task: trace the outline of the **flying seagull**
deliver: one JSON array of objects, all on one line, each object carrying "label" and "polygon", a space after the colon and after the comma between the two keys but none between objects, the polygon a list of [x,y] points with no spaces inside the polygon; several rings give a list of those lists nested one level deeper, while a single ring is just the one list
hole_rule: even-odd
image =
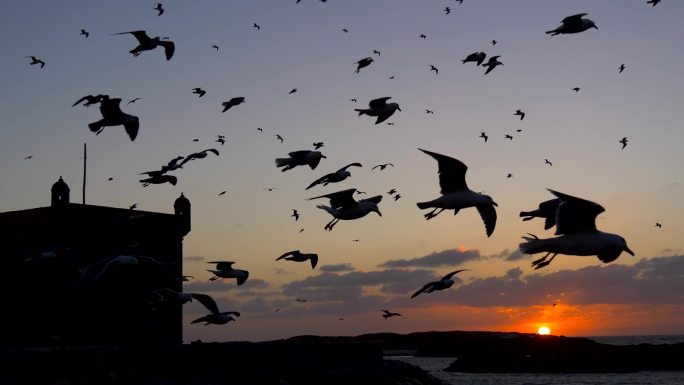
[{"label": "flying seagull", "polygon": [[546,165],[547,163],[551,168],[553,164],[552,163],[552,162],[545,158],[544,160]]},{"label": "flying seagull", "polygon": [[132,99],[127,102],[127,104],[132,104],[139,100],[143,99],[139,97],[135,97],[137,98]]},{"label": "flying seagull", "polygon": [[582,18],[588,14],[586,13],[581,13],[576,15],[568,16],[562,20],[562,25],[554,30],[546,31],[546,34],[553,36],[560,34],[570,34],[579,33],[587,30],[591,28],[594,28],[598,30],[598,28],[592,20]]},{"label": "flying seagull", "polygon": [[492,40],[491,42],[492,46],[496,45],[498,42],[496,40]]},{"label": "flying seagull", "polygon": [[233,107],[245,102],[245,98],[243,97],[236,97],[232,98],[228,101],[222,103],[223,108],[222,113],[225,112],[232,107]]},{"label": "flying seagull", "polygon": [[438,68],[437,68],[433,65],[429,65],[430,69],[430,71],[434,71],[437,75],[439,71]]},{"label": "flying seagull", "polygon": [[213,261],[208,263],[212,264],[216,264],[216,270],[207,270],[215,275],[209,281],[214,281],[220,278],[236,278],[237,281],[237,285],[241,285],[247,280],[249,276],[249,272],[245,270],[235,269],[231,266],[236,262],[230,261]]},{"label": "flying seagull", "polygon": [[382,317],[386,320],[389,318],[396,316],[402,316],[402,314],[394,312],[390,312],[389,310],[380,310],[383,312]]},{"label": "flying seagull", "polygon": [[484,52],[477,52],[469,54],[465,59],[462,60],[463,65],[464,64],[468,62],[476,62],[478,66],[482,65],[486,57],[486,53]]},{"label": "flying seagull", "polygon": [[581,87],[574,87],[572,90],[576,92],[579,92],[580,88]]},{"label": "flying seagull", "polygon": [[520,120],[523,120],[525,116],[525,112],[524,112],[519,109],[514,113],[514,115],[519,116],[520,116]]},{"label": "flying seagull", "polygon": [[29,155],[25,157],[24,156],[24,160],[28,160],[33,158],[33,155]]},{"label": "flying seagull", "polygon": [[383,97],[369,101],[369,109],[354,109],[358,112],[358,116],[364,115],[373,116],[377,117],[375,124],[378,124],[383,122],[392,116],[396,110],[402,111],[397,103],[386,103],[392,97]]},{"label": "flying seagull", "polygon": [[349,189],[311,198],[309,200],[324,198],[328,198],[331,206],[319,205],[315,206],[320,209],[324,210],[334,217],[323,229],[331,231],[336,224],[341,220],[352,220],[364,217],[371,212],[375,212],[380,216],[382,216],[377,205],[382,201],[382,195],[375,196],[357,201],[352,197],[356,189]]},{"label": "flying seagull", "polygon": [[208,149],[195,153],[193,153],[185,157],[180,164],[181,167],[186,163],[193,160],[206,158],[210,152],[216,155],[216,156],[220,156],[218,150],[211,148],[212,149]]},{"label": "flying seagull", "polygon": [[366,57],[356,62],[357,66],[355,73],[359,74],[360,69],[368,66],[374,61],[373,58],[369,57]]},{"label": "flying seagull", "polygon": [[42,68],[45,66],[45,62],[44,61],[39,59],[34,56],[26,56],[27,58],[31,58],[32,60],[29,64],[33,66],[33,65],[40,64],[41,69]]},{"label": "flying seagull", "polygon": [[523,217],[523,221],[528,221],[536,217],[545,219],[544,229],[547,230],[555,226],[556,224],[556,213],[561,200],[557,198],[555,199],[548,200],[539,204],[538,208],[536,210],[528,211],[521,211],[519,215],[521,217]]},{"label": "flying seagull", "polygon": [[487,142],[488,138],[488,137],[485,132],[481,132],[481,133],[479,137],[483,138],[485,143]]},{"label": "flying seagull", "polygon": [[275,136],[277,140],[279,140],[281,144],[285,141],[284,140],[281,135],[277,134]]},{"label": "flying seagull", "polygon": [[257,23],[253,23],[253,26],[252,27],[257,29],[258,30],[262,29],[261,28]]},{"label": "flying seagull", "polygon": [[162,5],[162,3],[157,3],[156,7],[153,9],[158,11],[158,15],[156,16],[161,16],[164,12],[165,11]]},{"label": "flying seagull", "polygon": [[129,52],[136,58],[141,52],[154,49],[161,45],[164,49],[167,61],[172,58],[175,50],[175,45],[172,41],[164,40],[159,37],[151,38],[147,35],[145,30],[139,30],[135,31],[131,31],[112,34],[115,35],[132,34],[138,41],[140,44]]},{"label": "flying seagull", "polygon": [[493,56],[492,58],[491,56],[487,63],[481,65],[484,67],[488,67],[488,68],[485,73],[485,75],[492,71],[493,69],[499,65],[503,65],[504,64],[497,59],[501,56]]},{"label": "flying seagull", "polygon": [[397,191],[397,190],[393,188],[391,189],[386,193],[391,196],[392,195],[396,193]]},{"label": "flying seagull", "polygon": [[296,222],[298,220],[300,215],[299,214],[297,210],[295,209],[293,209],[293,213],[292,213],[291,217],[294,217]]},{"label": "flying seagull", "polygon": [[423,39],[426,39],[427,36],[424,34],[420,34],[419,37]]},{"label": "flying seagull", "polygon": [[451,272],[440,279],[441,280],[431,282],[425,285],[411,296],[412,299],[423,293],[431,293],[437,290],[442,290],[450,288],[454,283],[453,276],[458,273],[464,271],[469,271],[466,269],[462,269]]},{"label": "flying seagull", "polygon": [[451,8],[447,6],[444,10],[445,14],[446,15],[450,14],[451,10]]},{"label": "flying seagull", "polygon": [[283,254],[275,260],[277,261],[283,259],[288,260],[286,261],[303,262],[309,260],[311,264],[312,269],[314,269],[318,262],[318,255],[311,253],[308,254],[302,253],[298,250],[294,250],[296,251],[291,251]]},{"label": "flying seagull", "polygon": [[289,93],[290,94],[296,93],[298,91],[297,88],[293,88]]},{"label": "flying seagull", "polygon": [[622,73],[626,68],[625,64],[621,64],[619,68],[619,73]]},{"label": "flying seagull", "polygon": [[662,0],[649,0],[645,3],[650,4],[652,4],[653,8],[654,7]]},{"label": "flying seagull", "polygon": [[275,161],[277,167],[283,167],[281,171],[286,171],[294,168],[298,166],[308,165],[312,170],[316,168],[320,162],[321,158],[327,158],[321,152],[317,151],[303,150],[288,153],[289,158],[277,158]]},{"label": "flying seagull", "polygon": [[560,200],[556,212],[556,233],[558,237],[546,239],[541,239],[531,234],[522,238],[527,241],[519,244],[520,251],[525,254],[547,253],[545,256],[532,262],[533,266],[537,269],[547,266],[559,254],[583,256],[589,256],[596,255],[601,262],[608,263],[616,260],[623,250],[634,257],[634,253],[628,247],[624,238],[616,234],[607,233],[597,230],[595,222],[596,217],[606,209],[593,202],[548,189],[548,190]]},{"label": "flying seagull", "polygon": [[381,56],[381,52],[377,50],[374,49],[373,52],[373,54],[375,54],[379,56]]},{"label": "flying seagull", "polygon": [[204,96],[206,93],[206,91],[199,87],[195,87],[197,88],[193,88],[192,94],[197,94],[200,98]]},{"label": "flying seagull", "polygon": [[80,35],[82,35],[86,37],[84,38],[88,38],[90,33],[84,29],[81,29],[80,31]]},{"label": "flying seagull", "polygon": [[424,215],[427,220],[432,219],[444,210],[454,210],[454,216],[462,209],[470,207],[476,207],[485,225],[487,237],[491,236],[496,226],[497,214],[494,207],[498,205],[494,202],[490,196],[478,193],[469,189],[465,180],[465,175],[467,170],[467,166],[459,160],[450,157],[425,150],[419,149],[421,151],[433,157],[438,163],[439,180],[441,189],[441,196],[431,201],[416,203],[419,209],[435,208],[432,211]]},{"label": "flying seagull", "polygon": [[79,99],[71,105],[73,107],[83,102],[83,106],[88,107],[91,105],[99,103],[102,99],[103,95],[100,94],[95,96],[91,95],[87,95]]},{"label": "flying seagull", "polygon": [[508,134],[506,134],[505,137],[505,139],[513,140],[513,136],[512,136]]},{"label": "flying seagull", "polygon": [[213,48],[217,51],[221,48],[217,45],[212,45],[212,49]]},{"label": "flying seagull", "polygon": [[225,137],[224,135],[217,135],[217,139],[214,141],[221,144],[222,146],[225,145],[226,142]]},{"label": "flying seagull", "polygon": [[655,227],[659,228],[663,228],[662,227],[661,223],[657,222],[655,223]]},{"label": "flying seagull", "polygon": [[427,109],[425,110],[427,114],[434,114],[434,111],[432,110]]},{"label": "flying seagull", "polygon": [[125,130],[131,141],[134,141],[137,136],[139,129],[139,119],[135,116],[127,114],[121,111],[120,106],[121,98],[116,98],[110,99],[108,95],[102,95],[100,99],[100,111],[103,117],[101,120],[88,124],[90,131],[95,132],[97,136],[102,132],[104,127],[111,126],[116,126],[123,125]]},{"label": "flying seagull", "polygon": [[624,149],[626,146],[628,142],[628,138],[627,137],[623,137],[619,142],[622,144],[622,148],[620,149]]},{"label": "flying seagull", "polygon": [[220,312],[217,305],[213,299],[207,295],[191,293],[181,293],[180,300],[185,300],[184,296],[188,294],[191,296],[191,300],[196,299],[206,307],[211,312],[209,314],[191,321],[191,324],[202,322],[205,322],[205,325],[216,324],[222,325],[235,320],[232,316],[240,317],[240,312],[234,311]]},{"label": "flying seagull", "polygon": [[326,186],[330,183],[337,183],[342,181],[351,176],[351,173],[346,169],[353,166],[358,167],[362,167],[361,163],[356,162],[347,165],[341,168],[334,172],[325,175],[311,183],[306,189],[307,190],[319,184]]},{"label": "flying seagull", "polygon": [[381,171],[385,170],[386,167],[390,166],[394,167],[395,166],[391,163],[385,163],[383,164],[379,164],[371,168],[371,170],[373,170],[377,168],[381,169],[379,170]]},{"label": "flying seagull", "polygon": [[318,150],[319,149],[324,146],[324,143],[322,142],[314,142],[313,145],[314,149]]},{"label": "flying seagull", "polygon": [[144,179],[138,181],[143,184],[143,188],[151,184],[158,184],[169,183],[175,186],[177,183],[177,177],[172,175],[167,175],[163,174],[161,175],[153,175],[148,178]]}]

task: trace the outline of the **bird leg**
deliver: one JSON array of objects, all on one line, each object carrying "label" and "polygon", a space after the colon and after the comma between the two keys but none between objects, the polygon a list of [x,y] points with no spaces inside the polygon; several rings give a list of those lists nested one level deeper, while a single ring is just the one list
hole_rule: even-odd
[{"label": "bird leg", "polygon": [[[550,264],[557,254],[558,253],[554,253],[552,257],[548,260],[541,261],[536,265],[535,270],[542,268]],[[549,253],[543,258],[545,259],[550,253]]]},{"label": "bird leg", "polygon": [[209,279],[210,281],[214,281],[218,279],[220,277],[216,276],[214,276]]},{"label": "bird leg", "polygon": [[[442,209],[435,208],[434,210],[424,215],[424,218],[425,216],[426,220],[429,220],[435,217],[440,213],[446,209],[440,208]],[[437,211],[438,210],[440,211]]]},{"label": "bird leg", "polygon": [[541,263],[543,263],[546,259],[551,253],[550,252],[546,252],[548,253],[543,257],[536,260],[532,261],[532,266],[536,266]]},{"label": "bird leg", "polygon": [[333,228],[338,221],[339,223],[339,219],[335,218],[329,222],[329,223],[323,228],[328,231],[332,231]]}]

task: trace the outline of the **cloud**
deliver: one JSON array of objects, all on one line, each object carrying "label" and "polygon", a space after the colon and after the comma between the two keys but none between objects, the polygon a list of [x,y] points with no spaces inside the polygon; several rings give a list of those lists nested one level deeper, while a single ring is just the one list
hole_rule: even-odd
[{"label": "cloud", "polygon": [[438,252],[434,252],[425,256],[409,259],[402,259],[390,260],[379,265],[379,267],[403,268],[410,267],[427,267],[452,266],[457,266],[469,261],[483,259],[478,250],[470,250],[462,251],[455,249],[449,249]]},{"label": "cloud", "polygon": [[238,289],[243,290],[249,289],[253,290],[258,289],[263,289],[268,287],[268,283],[264,280],[256,278],[250,278],[242,285],[238,287],[234,280],[230,279],[221,279],[214,281],[194,281],[186,284],[182,287],[184,292],[196,292],[200,293],[205,292],[214,292]]},{"label": "cloud", "polygon": [[323,272],[328,272],[332,273],[337,272],[346,272],[353,271],[356,269],[350,264],[352,263],[342,263],[344,264],[326,265],[322,266],[318,269]]},{"label": "cloud", "polygon": [[204,257],[200,256],[188,256],[183,258],[186,260],[196,262],[204,261],[205,259]]}]

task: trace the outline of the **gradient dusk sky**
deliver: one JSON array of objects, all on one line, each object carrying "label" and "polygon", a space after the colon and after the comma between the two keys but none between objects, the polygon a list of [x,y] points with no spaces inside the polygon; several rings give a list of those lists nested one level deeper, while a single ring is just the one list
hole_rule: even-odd
[{"label": "gradient dusk sky", "polygon": [[[50,187],[61,175],[71,187],[73,202],[80,202],[83,142],[88,144],[88,204],[126,208],[136,202],[140,211],[172,212],[173,201],[183,192],[192,202],[192,231],[184,240],[184,273],[196,277],[183,290],[211,294],[222,309],[242,312],[237,322],[221,326],[188,325],[206,310],[196,303],[184,305],[184,341],[265,340],[303,334],[352,335],[376,331],[491,330],[534,332],[544,323],[557,335],[684,334],[684,130],[681,123],[684,104],[684,1],[664,0],[654,8],[644,0],[463,0],[328,0],[164,1],[165,13],[158,17],[153,0],[4,1],[0,4],[2,130],[0,142],[0,212],[48,206]],[[607,209],[596,219],[599,229],[623,236],[637,256],[623,255],[608,265],[593,257],[558,256],[550,266],[535,271],[517,248],[525,232],[551,238],[539,219],[523,223],[518,213],[552,197],[546,187],[593,201]],[[426,221],[415,203],[439,196],[437,163],[417,147],[457,158],[469,166],[466,179],[471,189],[489,194],[499,204],[497,229],[489,239],[475,208]],[[306,198],[349,188],[383,196],[378,215],[340,222],[331,233],[322,229],[331,217]],[[132,143],[120,127],[108,127],[97,137],[86,125],[101,118],[98,107],[70,106],[86,94],[106,94],[123,99],[121,110],[140,117],[139,137]],[[216,147],[221,154],[189,163],[175,173],[179,184],[141,187],[139,172],[157,169],[174,157]],[[159,48],[134,57],[127,52],[138,44],[132,36],[111,34],[141,29],[176,42],[175,56],[168,62]],[[292,151],[309,149],[322,140],[324,158],[316,170],[301,167],[282,173],[273,162]],[[237,288],[234,280],[209,282],[208,261],[231,260],[251,274],[246,284]],[[386,125],[355,113],[372,99],[388,96],[402,107]],[[547,36],[566,16],[586,12],[599,28],[572,35]],[[408,299],[421,285],[464,267],[452,289]],[[304,189],[314,180],[351,162],[363,163],[342,183]],[[485,69],[460,60],[477,51],[499,56],[504,64],[485,76]],[[320,254],[319,267],[274,259],[294,249]],[[244,96],[246,102],[221,114],[221,102]],[[356,61],[371,55],[376,61],[355,75]],[[379,309],[387,309],[404,314],[384,321]],[[45,67],[29,66],[28,54],[46,61]],[[396,165],[380,171],[371,167],[388,161]],[[200,99],[190,91],[197,86],[208,92]],[[402,195],[397,201],[385,193],[393,187]],[[227,138],[224,147],[214,141],[219,133]],[[513,115],[518,108],[526,112],[524,121]],[[299,222],[289,216],[294,208],[300,212]],[[82,28],[90,32],[88,39],[78,34]],[[486,144],[479,136],[482,131],[490,137]],[[629,139],[624,151],[618,140]]]}]

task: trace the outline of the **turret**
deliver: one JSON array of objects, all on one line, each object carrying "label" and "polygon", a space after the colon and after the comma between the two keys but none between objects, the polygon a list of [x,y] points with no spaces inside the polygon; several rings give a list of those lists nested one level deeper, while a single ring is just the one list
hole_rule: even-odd
[{"label": "turret", "polygon": [[[68,204],[70,200],[70,190],[67,184],[63,180],[61,176],[60,176],[59,180],[52,185],[51,192],[51,206],[55,207],[58,206],[64,206]],[[189,202],[188,205],[189,208]]]},{"label": "turret", "polygon": [[181,193],[180,197],[175,200],[174,205],[174,209],[175,215],[179,218],[179,222],[181,225],[181,231],[187,234],[191,229],[191,205],[189,200]]}]

